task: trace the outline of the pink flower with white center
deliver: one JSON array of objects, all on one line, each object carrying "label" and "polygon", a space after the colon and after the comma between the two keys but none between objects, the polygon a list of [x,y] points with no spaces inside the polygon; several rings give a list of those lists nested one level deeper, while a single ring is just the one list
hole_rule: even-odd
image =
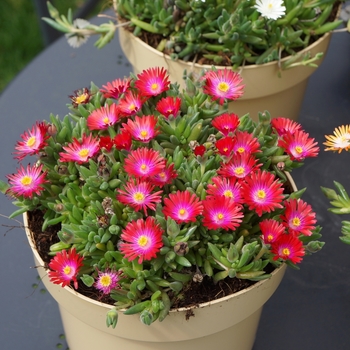
[{"label": "pink flower with white center", "polygon": [[207,189],[207,194],[206,198],[208,199],[212,197],[224,196],[231,199],[235,203],[241,203],[242,201],[241,191],[241,187],[237,180],[233,178],[226,178],[217,176],[212,178],[213,184],[208,184]]},{"label": "pink flower with white center", "polygon": [[25,132],[21,135],[22,141],[18,141],[15,147],[16,151],[14,154],[17,154],[16,159],[21,160],[28,155],[33,155],[38,153],[47,145],[46,141],[49,136],[47,135],[48,125],[43,122],[37,122],[32,128],[32,129]]},{"label": "pink flower with white center", "polygon": [[53,259],[49,262],[49,268],[53,271],[48,271],[49,280],[55,284],[61,284],[63,288],[68,285],[73,281],[74,283],[74,288],[77,289],[78,287],[77,277],[79,270],[83,265],[83,257],[76,253],[76,249],[73,248],[67,252],[66,250],[57,253]]},{"label": "pink flower with white center", "polygon": [[210,71],[205,74],[203,78],[205,80],[205,84],[203,88],[204,93],[210,95],[214,100],[218,100],[221,105],[223,104],[225,100],[235,100],[242,96],[243,92],[244,85],[240,85],[243,80],[238,73],[236,73],[231,70],[225,68],[217,71]]},{"label": "pink flower with white center", "polygon": [[136,211],[144,210],[144,214],[147,215],[147,208],[154,210],[156,203],[161,203],[161,197],[162,191],[152,192],[155,186],[148,182],[137,179],[136,182],[132,181],[128,181],[125,185],[123,190],[119,189],[116,198],[122,203],[130,206]]},{"label": "pink flower with white center", "polygon": [[315,138],[309,138],[309,134],[303,131],[299,130],[292,134],[288,133],[283,135],[283,136],[278,142],[278,146],[279,146],[285,149],[286,153],[290,156],[292,160],[298,160],[300,161],[308,157],[316,157],[319,152],[319,147],[315,146],[319,143],[314,142]]},{"label": "pink flower with white center", "polygon": [[105,107],[101,107],[95,110],[88,116],[87,121],[87,125],[90,130],[102,130],[106,129],[110,126],[114,125],[118,120],[119,118],[119,114],[118,109],[116,104],[111,104],[110,106],[106,105]]},{"label": "pink flower with white center", "polygon": [[242,221],[243,215],[242,210],[242,206],[235,204],[233,200],[229,197],[221,196],[216,197],[211,197],[203,201],[203,225],[209,229],[214,229],[235,230],[239,226]]},{"label": "pink flower with white center", "polygon": [[106,269],[104,272],[100,271],[98,271],[98,276],[96,281],[93,286],[104,294],[109,295],[113,289],[120,289],[119,281],[120,279],[121,272],[118,271],[114,271],[110,269]]},{"label": "pink flower with white center", "polygon": [[126,130],[125,129],[121,129],[119,134],[118,134],[114,137],[113,141],[115,145],[118,150],[122,150],[124,149],[129,151],[131,149],[132,143],[132,137],[130,133]]},{"label": "pink flower with white center", "polygon": [[173,163],[168,166],[167,166],[160,172],[156,175],[149,179],[154,185],[161,188],[165,185],[167,184],[171,184],[173,180],[174,179],[178,177],[176,170],[174,170],[174,163]]},{"label": "pink flower with white center", "polygon": [[156,110],[160,113],[166,118],[169,118],[170,114],[177,118],[177,115],[180,109],[181,105],[181,99],[177,97],[173,97],[169,96],[163,98],[158,102],[156,106]]},{"label": "pink flower with white center", "polygon": [[288,228],[289,232],[295,235],[302,234],[306,236],[310,236],[315,228],[316,221],[316,214],[312,211],[312,207],[308,204],[302,200],[292,199],[284,202],[285,208],[286,208],[283,216],[281,217],[285,226]]},{"label": "pink flower with white center", "polygon": [[105,98],[110,98],[117,99],[130,88],[130,78],[126,78],[124,79],[117,79],[107,83],[107,84],[102,86],[100,90],[103,94]]},{"label": "pink flower with white center", "polygon": [[22,196],[26,198],[32,198],[34,194],[40,195],[44,189],[41,185],[48,182],[46,179],[46,172],[42,172],[43,165],[35,166],[31,167],[29,163],[26,169],[21,165],[16,174],[7,175],[7,177],[11,186],[5,193],[12,197]]},{"label": "pink flower with white center", "polygon": [[138,178],[150,178],[157,175],[165,168],[166,160],[161,156],[159,152],[152,149],[144,148],[145,147],[135,150],[131,151],[129,155],[125,158],[125,162],[124,169],[129,175],[133,175]]},{"label": "pink flower with white center", "polygon": [[234,141],[232,137],[227,136],[227,137],[222,138],[217,141],[216,140],[215,146],[217,149],[220,155],[228,157],[230,156],[233,150],[234,145]]},{"label": "pink flower with white center", "polygon": [[178,192],[169,194],[169,198],[164,198],[164,207],[163,212],[166,218],[169,217],[179,223],[195,222],[198,216],[202,214],[203,208],[202,203],[196,195],[188,191],[176,191]]},{"label": "pink flower with white center", "polygon": [[294,133],[297,131],[302,129],[302,126],[298,123],[292,120],[287,118],[280,117],[278,118],[273,118],[271,121],[271,126],[276,129],[277,132],[279,136],[281,136],[287,133]]},{"label": "pink flower with white center", "polygon": [[273,259],[276,260],[280,259],[280,258],[284,260],[288,260],[295,264],[301,262],[302,258],[305,254],[305,250],[301,241],[296,236],[287,234],[282,234],[284,235],[280,235],[276,241],[272,242],[271,247],[271,252],[275,255]]},{"label": "pink flower with white center", "polygon": [[278,208],[282,208],[281,203],[283,199],[283,184],[279,182],[273,174],[269,172],[258,169],[257,171],[251,173],[245,178],[245,182],[242,182],[242,195],[245,200],[246,205],[249,207],[249,210],[254,210],[258,216],[262,216],[262,214],[266,212],[270,212]]},{"label": "pink flower with white center", "polygon": [[137,75],[138,79],[135,83],[135,87],[140,91],[142,95],[147,97],[156,96],[169,89],[170,82],[168,78],[167,71],[163,68],[155,67],[157,68],[150,68],[141,72],[141,73]]},{"label": "pink flower with white center", "polygon": [[255,154],[256,153],[261,152],[260,147],[260,145],[258,139],[251,134],[246,131],[237,131],[234,137],[233,138],[234,143],[233,148],[233,152],[242,154],[243,153]]},{"label": "pink flower with white center", "polygon": [[123,124],[124,129],[128,131],[131,135],[133,139],[140,141],[144,143],[147,143],[155,137],[159,133],[159,129],[156,126],[157,122],[157,118],[152,115],[149,115],[140,117],[135,116],[135,120],[129,119],[126,124]]},{"label": "pink flower with white center", "polygon": [[148,261],[156,257],[161,247],[163,246],[162,239],[163,230],[153,217],[148,216],[146,220],[140,219],[128,223],[121,235],[121,239],[126,242],[121,243],[119,248],[122,254],[130,261],[134,260],[138,258],[138,263],[141,264],[144,260]]},{"label": "pink flower with white center", "polygon": [[244,179],[247,175],[261,166],[261,164],[257,164],[257,160],[254,156],[247,153],[241,154],[235,154],[228,163],[222,164],[220,169],[218,170],[218,174],[224,177],[234,177],[240,179]]},{"label": "pink flower with white center", "polygon": [[212,122],[212,126],[222,133],[224,136],[228,136],[230,132],[231,133],[232,133],[236,130],[240,123],[239,117],[236,114],[232,113],[223,113],[223,114],[219,116],[214,118]]},{"label": "pink flower with white center", "polygon": [[259,223],[260,229],[262,233],[262,238],[265,244],[270,244],[276,241],[280,235],[284,234],[285,232],[285,228],[283,224],[275,220],[271,219],[266,219]]},{"label": "pink flower with white center", "polygon": [[100,148],[99,145],[99,140],[91,135],[87,136],[83,133],[81,142],[74,138],[73,142],[64,147],[62,147],[65,152],[59,152],[60,157],[59,162],[76,162],[80,164],[85,163],[98,152]]},{"label": "pink flower with white center", "polygon": [[119,100],[118,109],[120,114],[127,117],[136,114],[141,108],[143,103],[140,95],[127,91],[122,99]]}]

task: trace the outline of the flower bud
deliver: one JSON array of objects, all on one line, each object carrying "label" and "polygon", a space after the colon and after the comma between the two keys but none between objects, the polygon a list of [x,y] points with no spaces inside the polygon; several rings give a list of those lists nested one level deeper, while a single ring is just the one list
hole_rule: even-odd
[{"label": "flower bud", "polygon": [[316,241],[312,241],[308,243],[306,247],[306,250],[311,253],[315,253],[321,250],[325,243],[324,242]]},{"label": "flower bud", "polygon": [[118,313],[116,309],[114,308],[107,312],[107,316],[106,321],[107,327],[113,326],[111,327],[114,329],[116,327],[118,319]]},{"label": "flower bud", "polygon": [[189,250],[188,244],[185,242],[179,242],[175,244],[174,248],[174,252],[179,256],[183,256],[187,254]]},{"label": "flower bud", "polygon": [[57,127],[53,124],[48,124],[48,126],[47,133],[51,136],[55,136],[57,133]]}]

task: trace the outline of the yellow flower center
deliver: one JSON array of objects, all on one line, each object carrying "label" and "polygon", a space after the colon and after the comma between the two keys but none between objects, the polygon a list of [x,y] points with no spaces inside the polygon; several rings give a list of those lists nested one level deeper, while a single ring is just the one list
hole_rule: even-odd
[{"label": "yellow flower center", "polygon": [[221,220],[225,217],[224,216],[222,213],[218,213],[217,215],[217,219],[220,220]]},{"label": "yellow flower center", "polygon": [[88,156],[89,152],[89,150],[87,149],[81,149],[78,154],[79,154],[79,156],[83,158],[84,157]]},{"label": "yellow flower center", "polygon": [[264,199],[266,196],[266,194],[264,190],[258,190],[257,193],[257,197],[260,199]]},{"label": "yellow flower center", "polygon": [[297,227],[300,226],[301,222],[299,218],[295,217],[297,218],[293,218],[292,220],[292,224]]},{"label": "yellow flower center", "polygon": [[238,153],[242,153],[246,150],[242,147],[239,147],[237,150]]},{"label": "yellow flower center", "polygon": [[229,85],[225,82],[220,82],[218,86],[218,90],[220,90],[222,92],[227,92],[229,89]]},{"label": "yellow flower center", "polygon": [[142,164],[140,167],[141,171],[146,172],[148,168],[146,164]]},{"label": "yellow flower center", "polygon": [[160,174],[159,172],[159,177],[164,179],[165,177],[166,179],[166,175],[165,172],[161,172]]},{"label": "yellow flower center", "polygon": [[34,136],[30,137],[27,141],[27,145],[28,147],[32,147],[35,143],[36,142],[36,138],[37,137]]},{"label": "yellow flower center", "polygon": [[143,235],[139,237],[138,241],[138,245],[142,247],[145,247],[148,243],[148,237]]},{"label": "yellow flower center", "polygon": [[267,237],[267,241],[270,242],[273,240],[273,235],[269,234]]},{"label": "yellow flower center", "polygon": [[148,132],[146,130],[142,130],[140,133],[141,137],[145,138],[146,137],[148,136]]},{"label": "yellow flower center", "polygon": [[297,147],[296,145],[295,150],[298,154],[301,154],[303,151],[302,147],[298,146]]},{"label": "yellow flower center", "polygon": [[100,278],[100,282],[102,286],[106,287],[110,286],[111,282],[111,277],[109,275],[105,275]]},{"label": "yellow flower center", "polygon": [[28,176],[24,176],[20,181],[22,185],[27,186],[29,186],[32,182],[32,178]]},{"label": "yellow flower center", "polygon": [[153,83],[151,86],[151,89],[154,90],[158,89],[158,84],[157,83]]},{"label": "yellow flower center", "polygon": [[80,95],[75,98],[75,102],[76,104],[80,104],[84,102],[87,98],[88,95],[86,94],[82,94]]},{"label": "yellow flower center", "polygon": [[224,196],[227,197],[228,197],[232,198],[233,196],[233,194],[231,190],[225,190],[224,192]]},{"label": "yellow flower center", "polygon": [[71,267],[67,265],[67,267],[66,265],[63,269],[63,273],[67,275],[69,275],[71,272]]},{"label": "yellow flower center", "polygon": [[242,167],[237,167],[234,171],[235,174],[238,175],[242,175],[244,172],[244,168]]},{"label": "yellow flower center", "polygon": [[227,152],[228,150],[228,148],[226,147],[222,149],[224,150],[222,151]]},{"label": "yellow flower center", "polygon": [[135,201],[137,202],[141,202],[143,201],[145,197],[144,197],[143,193],[139,192],[138,192],[133,195],[135,196],[133,196]]},{"label": "yellow flower center", "polygon": [[134,103],[132,103],[130,104],[128,109],[131,111],[135,110],[136,107]]},{"label": "yellow flower center", "polygon": [[178,213],[179,213],[180,217],[181,216],[185,215],[187,211],[185,210],[187,209],[180,209]]},{"label": "yellow flower center", "polygon": [[283,248],[282,251],[283,255],[289,256],[290,254],[290,250],[287,248]]},{"label": "yellow flower center", "polygon": [[103,122],[106,124],[109,124],[110,122],[109,118],[107,116],[103,118]]}]

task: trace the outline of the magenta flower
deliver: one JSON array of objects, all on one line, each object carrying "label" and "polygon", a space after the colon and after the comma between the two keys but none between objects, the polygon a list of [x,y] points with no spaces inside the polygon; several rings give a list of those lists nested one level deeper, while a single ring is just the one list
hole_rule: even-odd
[{"label": "magenta flower", "polygon": [[121,129],[119,134],[118,134],[114,137],[113,141],[115,145],[118,150],[122,150],[124,149],[129,151],[131,149],[132,143],[132,137],[130,133],[126,130],[125,129]]},{"label": "magenta flower", "polygon": [[227,69],[222,69],[224,70],[212,71],[207,72],[204,76],[205,84],[203,89],[204,93],[210,95],[214,100],[218,100],[221,105],[223,104],[225,100],[235,100],[242,96],[243,92],[244,85],[240,85],[243,80],[238,73],[236,73],[231,70]]},{"label": "magenta flower", "polygon": [[107,269],[103,272],[98,270],[98,276],[96,281],[94,285],[96,289],[100,291],[104,294],[110,294],[113,289],[120,289],[119,281],[120,279],[121,272],[114,271],[109,269]]},{"label": "magenta flower", "polygon": [[142,105],[142,100],[140,95],[127,91],[124,96],[120,101],[119,99],[118,109],[121,115],[126,116],[126,117],[131,116],[135,114],[141,109]]},{"label": "magenta flower", "polygon": [[120,244],[120,250],[130,262],[138,258],[138,263],[141,264],[145,260],[150,260],[156,257],[160,249],[163,245],[162,238],[163,231],[160,226],[153,217],[148,216],[146,220],[140,219],[136,221],[129,222],[121,234],[121,238],[124,242]]},{"label": "magenta flower", "polygon": [[256,153],[261,152],[260,147],[260,143],[259,145],[258,139],[251,134],[246,131],[243,132],[238,130],[233,138],[234,142],[233,148],[233,152],[242,154],[243,153],[255,154]]},{"label": "magenta flower", "polygon": [[234,145],[234,141],[232,137],[227,136],[222,138],[217,141],[216,141],[215,145],[220,155],[228,157],[230,156],[233,150]]},{"label": "magenta flower", "polygon": [[148,182],[137,179],[136,182],[132,181],[127,182],[124,187],[124,190],[118,190],[117,200],[126,205],[129,205],[137,211],[144,210],[144,214],[147,215],[147,208],[155,211],[155,205],[161,201],[161,197],[162,191],[152,192],[155,186]]},{"label": "magenta flower", "polygon": [[247,153],[243,154],[238,154],[234,155],[228,163],[222,165],[220,169],[218,170],[218,174],[224,177],[234,177],[240,179],[244,179],[247,175],[262,165],[257,163],[257,159],[253,156]]},{"label": "magenta flower", "polygon": [[155,67],[157,68],[150,68],[141,72],[141,73],[137,75],[138,79],[135,83],[135,87],[139,90],[142,95],[147,97],[156,96],[169,89],[170,82],[168,78],[167,71],[163,68]]},{"label": "magenta flower", "polygon": [[221,177],[217,176],[212,178],[213,184],[208,184],[207,194],[206,198],[208,199],[212,197],[224,196],[229,198],[235,203],[241,203],[242,199],[241,192],[241,187],[235,178],[229,178]]},{"label": "magenta flower", "polygon": [[49,136],[47,135],[48,125],[43,122],[37,122],[32,128],[32,129],[25,132],[21,135],[22,141],[18,141],[15,147],[17,156],[15,158],[21,161],[25,156],[29,155],[33,155],[38,153],[47,145],[46,141]]},{"label": "magenta flower", "polygon": [[169,198],[164,198],[164,205],[163,212],[166,218],[169,217],[179,223],[195,222],[198,216],[202,214],[203,208],[202,203],[196,195],[188,191],[176,191],[178,192],[169,194]]},{"label": "magenta flower", "polygon": [[74,137],[73,142],[62,148],[67,152],[59,152],[60,157],[59,162],[76,162],[80,164],[85,163],[98,152],[100,148],[99,144],[99,140],[92,137],[92,135],[87,136],[83,134],[81,143]]},{"label": "magenta flower", "polygon": [[239,117],[236,114],[232,113],[223,113],[223,114],[219,116],[214,118],[212,122],[212,126],[222,133],[225,137],[229,135],[229,133],[233,133],[237,128],[240,123]]},{"label": "magenta flower", "polygon": [[285,228],[283,224],[275,220],[271,219],[266,219],[259,223],[260,229],[262,233],[262,238],[265,244],[270,244],[276,241],[280,235],[284,234],[285,232]]},{"label": "magenta flower", "polygon": [[243,218],[242,207],[243,206],[235,204],[231,198],[223,196],[216,197],[211,197],[203,201],[203,225],[209,229],[215,230],[220,228],[226,230],[235,230],[239,226],[242,221],[241,218]]},{"label": "magenta flower", "polygon": [[177,178],[177,173],[175,169],[174,171],[174,163],[173,163],[168,166],[164,167],[162,171],[150,178],[150,181],[155,185],[161,188],[162,187],[167,184],[168,184],[172,183],[173,179]]},{"label": "magenta flower", "polygon": [[275,255],[273,259],[276,260],[280,258],[284,260],[288,260],[295,264],[301,262],[302,258],[305,254],[305,249],[304,251],[303,243],[295,236],[287,234],[282,234],[284,235],[280,235],[276,241],[272,242],[271,247],[271,252]]},{"label": "magenta flower", "polygon": [[258,170],[250,174],[245,178],[245,182],[242,182],[242,195],[244,199],[250,210],[254,210],[258,216],[262,216],[263,212],[270,212],[277,208],[282,208],[281,203],[283,199],[283,188],[282,183],[279,182],[272,173],[265,171]]},{"label": "magenta flower", "polygon": [[284,225],[288,228],[289,232],[296,235],[301,234],[308,236],[312,235],[312,232],[315,228],[316,218],[316,214],[312,210],[311,206],[302,200],[290,199],[292,200],[285,201],[284,204],[286,209],[284,215],[281,217],[284,221]]},{"label": "magenta flower", "polygon": [[315,146],[319,143],[314,142],[315,138],[309,138],[309,134],[303,131],[299,130],[291,134],[292,133],[287,133],[282,136],[282,139],[279,140],[278,145],[279,146],[285,149],[286,153],[289,154],[292,160],[297,160],[301,161],[308,157],[316,157],[319,152],[319,147]]},{"label": "magenta flower", "polygon": [[281,136],[287,133],[294,133],[297,131],[302,129],[302,126],[298,123],[290,119],[281,117],[277,117],[279,118],[275,118],[271,119],[271,126],[276,129],[277,132],[279,136]]},{"label": "magenta flower", "polygon": [[177,97],[173,97],[169,96],[164,98],[163,98],[158,102],[156,106],[156,110],[160,113],[166,118],[169,118],[170,114],[176,117],[180,109],[181,105],[181,99]]},{"label": "magenta flower", "polygon": [[105,98],[110,98],[117,99],[130,88],[130,79],[126,78],[122,80],[121,79],[117,79],[107,83],[107,84],[102,86],[100,90],[103,94]]},{"label": "magenta flower", "polygon": [[69,251],[64,250],[57,253],[54,258],[50,261],[49,266],[51,270],[48,274],[50,281],[56,284],[60,284],[64,287],[70,284],[72,280],[74,283],[74,288],[77,289],[78,287],[77,277],[79,270],[83,265],[83,257],[76,253],[76,249],[73,248]]},{"label": "magenta flower", "polygon": [[43,165],[41,165],[32,167],[28,164],[26,169],[21,165],[16,174],[8,175],[9,183],[12,187],[9,188],[6,193],[7,194],[13,197],[22,196],[26,198],[32,198],[34,194],[40,195],[44,189],[41,185],[48,182],[46,179],[46,172],[42,172]]},{"label": "magenta flower", "polygon": [[118,116],[119,114],[118,109],[116,104],[112,104],[110,106],[108,105],[104,106],[106,107],[101,107],[95,110],[88,116],[87,121],[87,125],[90,130],[101,130],[106,129],[110,126],[114,125],[118,120]]},{"label": "magenta flower", "polygon": [[166,161],[157,151],[143,147],[136,150],[131,151],[127,158],[125,158],[125,162],[124,169],[129,175],[133,175],[138,178],[150,178],[157,175],[164,169]]},{"label": "magenta flower", "polygon": [[159,132],[159,129],[155,127],[157,123],[157,118],[151,114],[147,116],[143,116],[141,117],[135,116],[135,120],[129,119],[126,124],[123,124],[124,129],[128,131],[131,135],[133,139],[146,143],[153,139]]}]

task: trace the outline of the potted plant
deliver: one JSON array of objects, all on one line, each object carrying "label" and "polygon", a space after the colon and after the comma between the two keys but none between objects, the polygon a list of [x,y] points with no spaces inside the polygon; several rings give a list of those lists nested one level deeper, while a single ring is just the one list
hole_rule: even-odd
[{"label": "potted plant", "polygon": [[69,43],[75,47],[86,41],[90,35],[95,34],[100,36],[95,45],[100,48],[109,42],[118,28],[120,44],[136,75],[151,65],[163,66],[169,71],[172,82],[181,82],[184,71],[191,73],[196,81],[203,69],[209,69],[213,64],[219,69],[230,67],[241,74],[246,84],[245,94],[238,102],[229,106],[230,111],[240,115],[249,112],[253,119],[257,120],[258,112],[268,109],[272,117],[282,116],[297,120],[308,78],[322,61],[323,57],[327,50],[332,32],[343,22],[336,19],[340,2],[336,0],[319,1],[301,0],[252,0],[248,1],[216,0],[176,0],[144,0],[140,1],[116,0],[111,3],[115,18],[106,17],[109,22],[96,26],[85,20],[73,20],[70,12],[67,17],[59,14],[49,3],[49,10],[51,17],[43,19],[57,29],[66,33]]},{"label": "potted plant", "polygon": [[[330,204],[333,206],[328,210],[335,214],[341,215],[350,214],[350,198],[346,190],[342,184],[334,180],[334,185],[336,190],[329,188],[325,187],[321,187],[322,191],[330,201]],[[334,129],[333,135],[326,135],[326,142],[323,144],[326,146],[325,151],[332,151],[340,153],[344,150],[344,151],[348,151],[350,148],[350,125],[343,125]],[[350,221],[344,220],[342,224],[340,240],[346,244],[350,244]]]},{"label": "potted plant", "polygon": [[[304,257],[322,248],[320,229],[311,206],[301,199],[304,190],[297,191],[288,173],[301,165],[305,158],[318,156],[318,145],[296,122],[282,118],[271,119],[267,111],[254,123],[247,114],[240,118],[226,109],[228,101],[238,99],[243,93],[242,78],[228,69],[224,75],[214,69],[205,73],[200,90],[187,78],[187,91],[179,91],[179,84],[171,84],[164,68],[155,67],[129,77],[108,82],[101,89],[94,85],[75,91],[71,96],[70,113],[62,119],[51,114],[49,121],[39,121],[22,135],[15,147],[15,158],[22,163],[29,156],[37,157],[33,164],[20,165],[17,173],[8,175],[8,183],[1,181],[0,188],[19,208],[12,216],[23,214],[28,238],[43,283],[58,302],[67,339],[71,349],[101,346],[144,349],[147,342],[152,349],[201,348],[208,349],[219,343],[222,348],[251,349],[263,305],[277,288],[287,265],[296,267]],[[207,296],[207,300],[195,299],[197,294]],[[217,87],[227,85],[224,93]]]}]

